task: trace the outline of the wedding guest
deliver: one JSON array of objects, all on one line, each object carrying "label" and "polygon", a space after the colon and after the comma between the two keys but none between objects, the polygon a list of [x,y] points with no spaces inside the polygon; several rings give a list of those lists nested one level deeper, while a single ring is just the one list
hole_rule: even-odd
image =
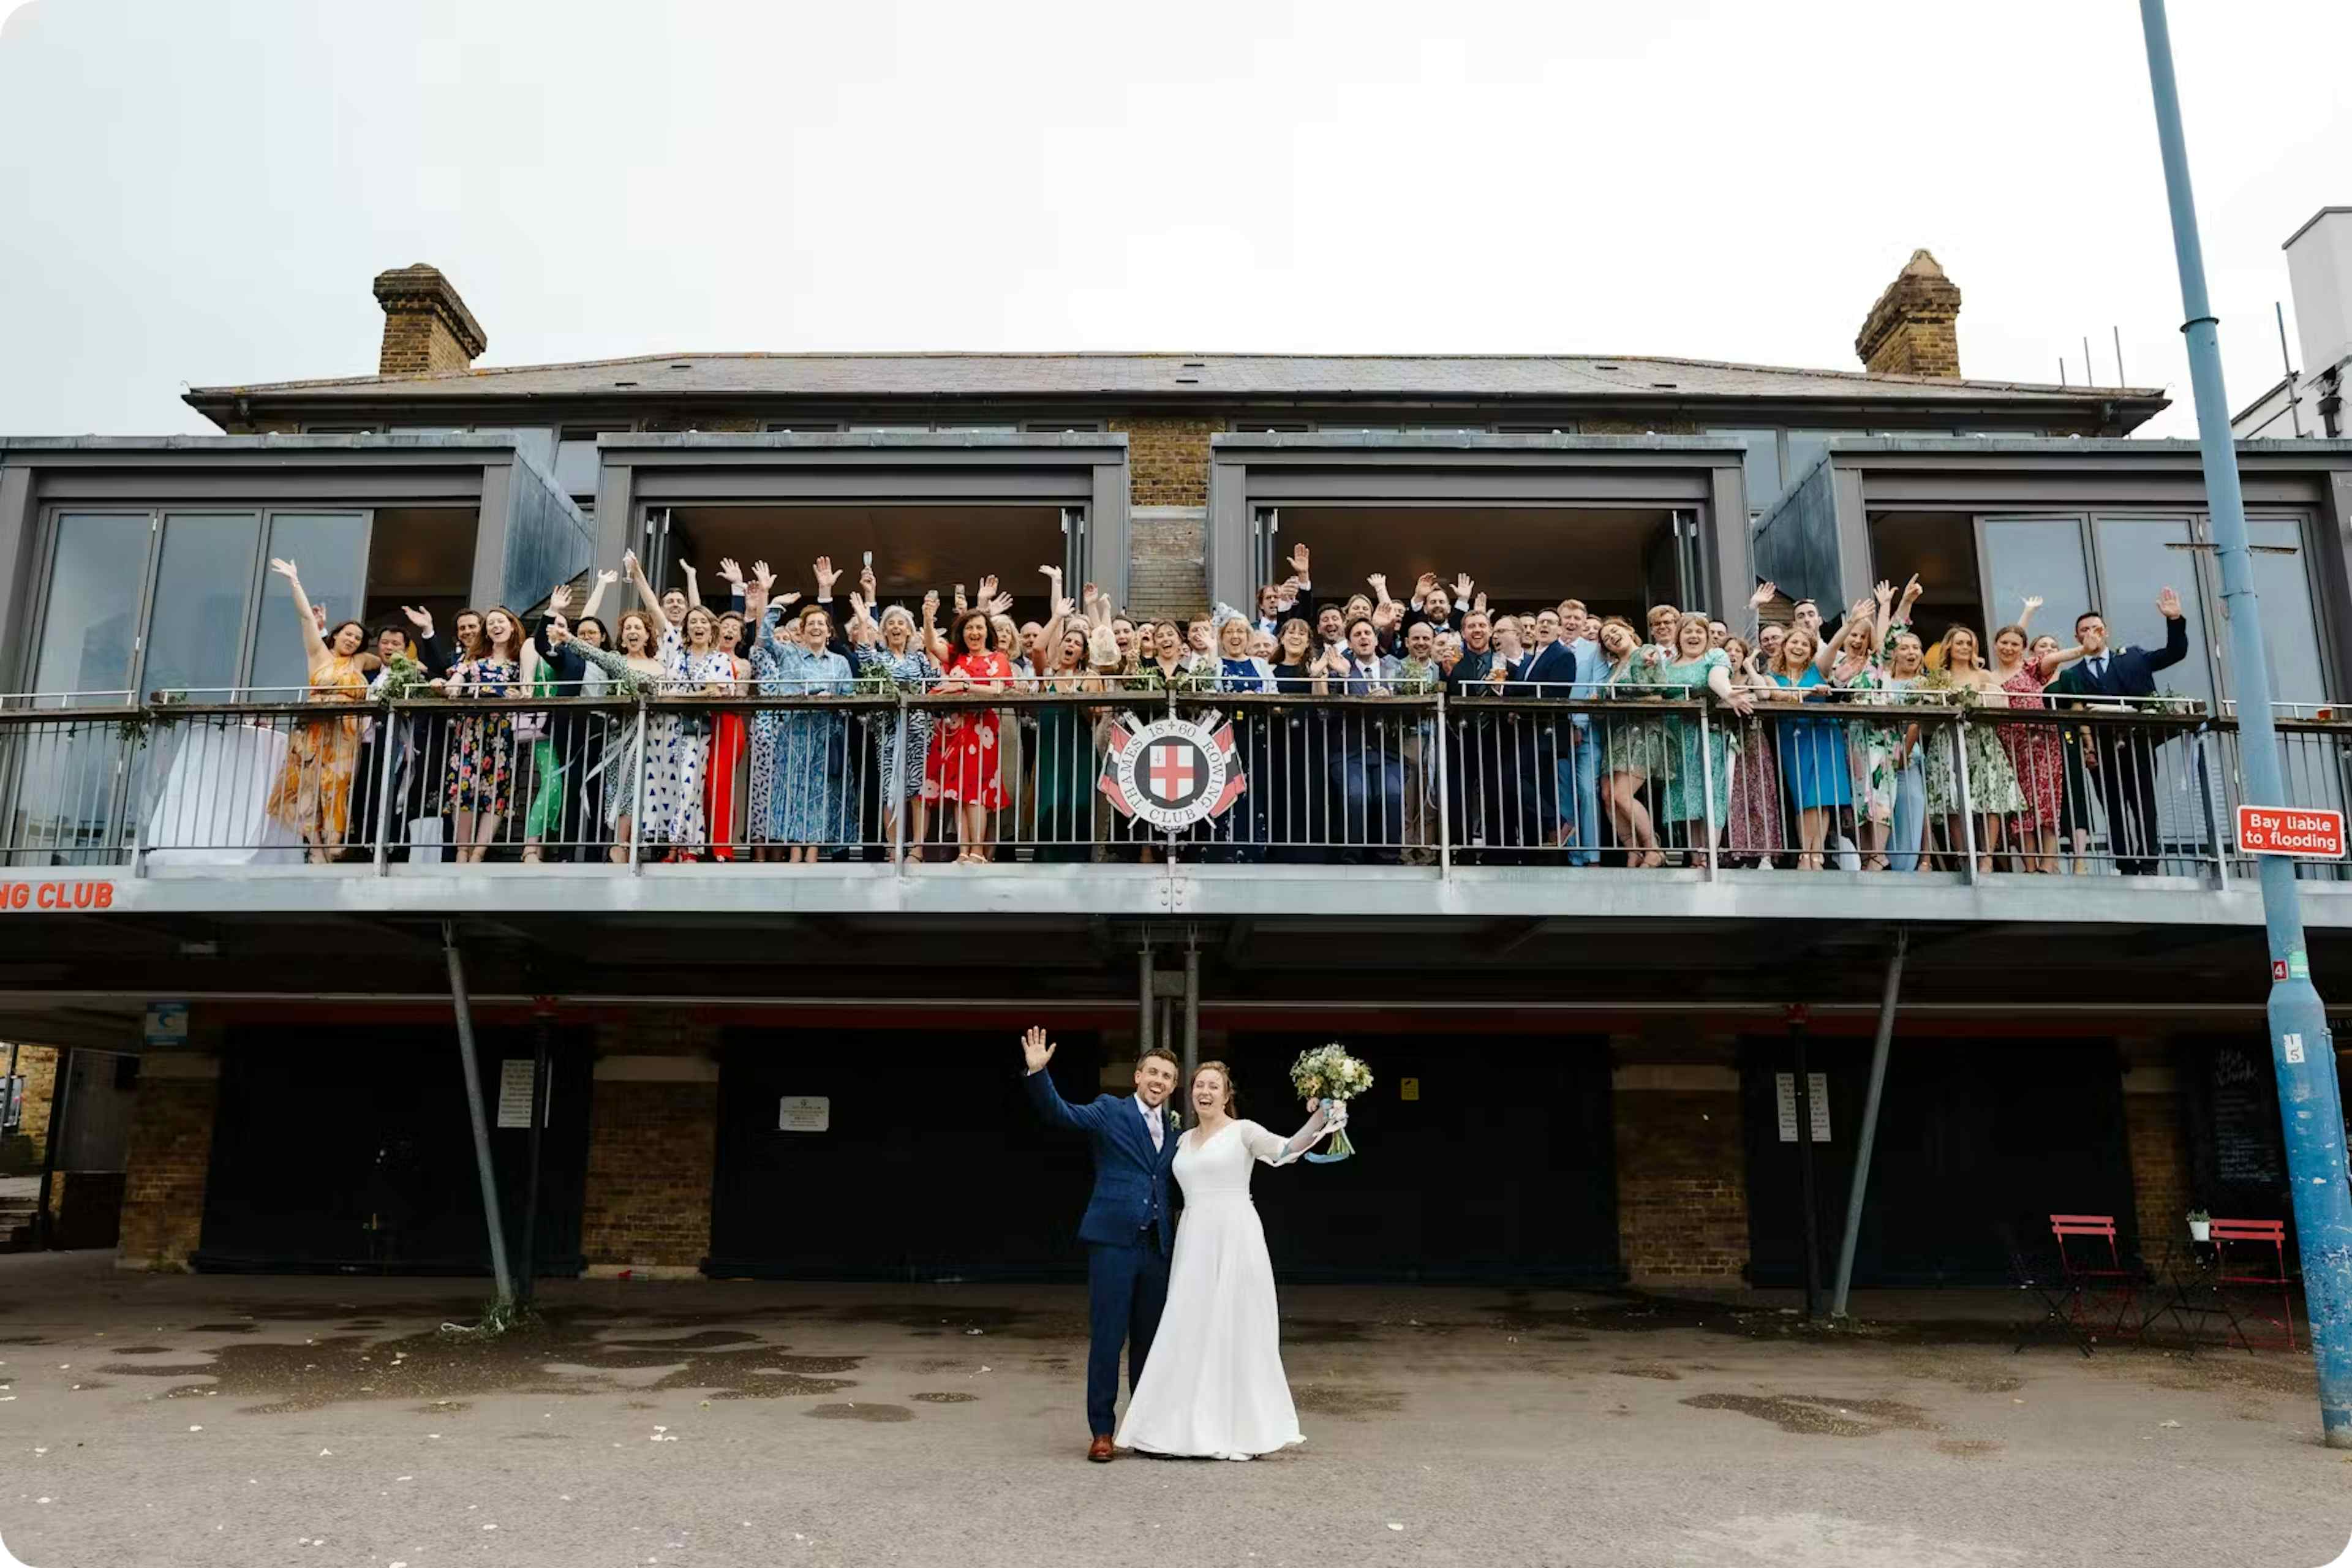
[{"label": "wedding guest", "polygon": [[[934,735],[934,714],[929,708],[905,709],[903,758],[897,727],[877,735],[885,835],[898,857],[918,856],[927,836],[929,798],[924,787]],[[913,615],[896,604],[881,613],[878,642],[856,646],[856,658],[860,674],[885,676],[902,692],[927,692],[941,677],[940,668],[926,649],[937,641],[936,620],[940,598],[935,590],[925,595],[919,632]],[[905,846],[898,844],[898,808],[902,802],[908,817]]]},{"label": "wedding guest", "polygon": [[[2157,803],[2154,744],[2122,725],[2091,726],[2082,753],[2105,804],[2112,847],[2123,875],[2149,875],[2157,871],[2162,839]],[[2051,683],[2050,693],[2093,702],[2154,696],[2156,672],[2181,662],[2188,655],[2189,637],[2180,598],[2168,586],[2158,595],[2158,607],[2166,623],[2166,645],[2161,650],[2111,647],[2105,620],[2095,611],[2086,611],[2075,620],[2074,635],[2085,656]]]},{"label": "wedding guest", "polygon": [[[611,861],[625,864],[639,826],[648,829],[670,820],[675,773],[674,750],[678,717],[667,711],[646,714],[642,745],[635,719],[622,721],[607,738],[602,794]],[[615,648],[608,649],[572,637],[560,616],[550,616],[545,634],[560,652],[568,648],[591,668],[604,673],[607,694],[634,698],[656,690],[667,677],[669,666],[657,653],[667,634],[648,609],[634,608],[622,613],[614,624]]]},{"label": "wedding guest", "polygon": [[[1667,770],[1660,804],[1665,820],[1683,826],[1682,844],[1695,857],[1714,842],[1729,805],[1729,737],[1722,722],[1701,723],[1696,717],[1678,714],[1666,719]],[[1712,644],[1708,618],[1703,612],[1686,612],[1676,622],[1672,655],[1654,667],[1648,682],[1673,700],[1705,703],[1710,695],[1744,720],[1752,701],[1745,689],[1733,685],[1728,657]]]},{"label": "wedding guest", "polygon": [[[1927,815],[1922,746],[1923,723],[1916,717],[1899,726],[1897,742],[1890,757],[1896,784],[1889,855],[1890,869],[1911,872],[1920,865]],[[1927,674],[1923,644],[1917,635],[1906,627],[1892,633],[1887,640],[1885,689],[1890,700],[1899,704],[1916,704]]]},{"label": "wedding guest", "polygon": [[[339,857],[349,824],[353,776],[359,752],[360,718],[355,711],[344,717],[300,721],[289,728],[286,761],[264,805],[268,814],[302,837],[310,861],[324,865]],[[273,557],[269,570],[284,578],[299,620],[308,668],[307,702],[353,705],[364,697],[369,679],[361,663],[365,631],[360,622],[348,620],[321,632],[312,605],[304,594],[295,563]]]},{"label": "wedding guest", "polygon": [[[481,710],[457,721],[446,763],[445,785],[454,825],[457,858],[462,863],[479,863],[498,837],[511,808],[515,757],[515,716],[508,710]],[[464,660],[452,669],[444,690],[451,699],[498,699],[526,695],[525,659],[534,658],[518,616],[502,605],[482,614],[481,635],[487,650],[480,658]]]},{"label": "wedding guest", "polygon": [[[1091,858],[1090,833],[1101,763],[1094,742],[1096,710],[1076,700],[1046,704],[1039,710],[1035,740],[1036,793],[1035,858],[1041,862],[1082,862]],[[1041,692],[1067,699],[1100,692],[1101,681],[1091,672],[1087,633],[1066,625],[1038,680]]]},{"label": "wedding guest", "polygon": [[[1777,750],[1763,710],[1736,721],[1738,742],[1731,759],[1731,796],[1726,823],[1725,847],[1733,859],[1768,868],[1788,848],[1782,823],[1783,807]],[[1728,640],[1723,651],[1731,662],[1734,681],[1755,696],[1780,688],[1757,668],[1751,649],[1737,637]]]},{"label": "wedding guest", "polygon": [[[1994,870],[1994,855],[2000,851],[2001,824],[2024,807],[2016,774],[1992,722],[1961,724],[1966,750],[1966,788],[1963,792],[1948,736],[1928,749],[1926,763],[1926,785],[1930,815],[1943,821],[1948,844],[1957,851],[1964,842],[1962,816],[1973,815],[1977,820],[1978,870]],[[1981,661],[1979,640],[1972,628],[1956,624],[1928,655],[1927,664],[1940,688],[1954,693],[1964,708],[2006,708],[2010,696]]]},{"label": "wedding guest", "polygon": [[[1328,711],[1322,705],[1300,703],[1276,706],[1269,731],[1270,771],[1268,837],[1276,860],[1307,860],[1328,838],[1328,796],[1321,784],[1329,773]],[[1293,616],[1280,627],[1277,656],[1269,668],[1276,692],[1295,698],[1316,690],[1315,668],[1327,655],[1316,646],[1316,632],[1305,619]]]},{"label": "wedding guest", "polygon": [[[940,729],[936,756],[937,786],[927,780],[927,794],[955,808],[961,845],[957,864],[982,865],[990,859],[987,833],[989,816],[1004,806],[999,752],[999,719],[993,708],[959,707],[950,711]],[[1011,687],[1013,673],[1010,657],[992,645],[993,629],[987,615],[971,609],[956,619],[948,642],[952,652],[937,689],[943,694],[1003,691]]]},{"label": "wedding guest", "polygon": [[[2013,859],[2018,869],[2044,874],[2057,872],[2062,797],[2065,781],[2065,762],[2058,727],[2043,721],[2021,721],[2000,724],[1999,732],[2012,766],[2024,804],[2015,826],[2020,854]],[[2000,682],[2012,710],[2043,710],[2048,705],[2042,691],[2062,668],[2085,656],[2084,647],[2059,648],[2053,637],[2031,638],[2028,628],[2042,599],[2026,595],[2018,621],[1995,633],[1992,674]]]},{"label": "wedding guest", "polygon": [[[1800,870],[1823,870],[1829,833],[1841,816],[1853,808],[1853,781],[1843,722],[1799,711],[1781,714],[1775,721],[1777,763],[1797,820]],[[1779,700],[1810,704],[1824,702],[1834,690],[1817,665],[1814,634],[1801,626],[1791,627],[1782,644],[1779,659],[1765,674],[1780,691]]]},{"label": "wedding guest", "polygon": [[[1360,864],[1372,848],[1387,849],[1402,837],[1403,783],[1400,749],[1390,737],[1384,715],[1368,710],[1335,714],[1336,742],[1331,753],[1331,787],[1338,805],[1341,864]],[[1317,695],[1385,696],[1391,694],[1399,671],[1398,661],[1379,652],[1378,634],[1369,615],[1349,621],[1347,651],[1322,658],[1317,686]]]}]

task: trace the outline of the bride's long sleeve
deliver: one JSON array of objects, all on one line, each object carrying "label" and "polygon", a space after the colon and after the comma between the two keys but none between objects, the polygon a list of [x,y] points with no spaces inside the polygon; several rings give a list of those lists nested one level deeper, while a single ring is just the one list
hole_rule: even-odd
[{"label": "bride's long sleeve", "polygon": [[1254,1121],[1241,1123],[1240,1133],[1249,1152],[1260,1162],[1277,1166],[1292,1163],[1310,1150],[1329,1130],[1329,1105],[1328,1101],[1319,1107],[1305,1126],[1290,1139],[1285,1140]]}]

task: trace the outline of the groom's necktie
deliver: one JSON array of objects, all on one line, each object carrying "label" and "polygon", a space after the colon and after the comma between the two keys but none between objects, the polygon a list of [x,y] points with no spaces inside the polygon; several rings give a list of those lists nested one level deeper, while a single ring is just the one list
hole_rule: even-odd
[{"label": "groom's necktie", "polygon": [[1155,1152],[1161,1152],[1164,1148],[1164,1135],[1160,1115],[1157,1110],[1148,1107],[1143,1110]]}]

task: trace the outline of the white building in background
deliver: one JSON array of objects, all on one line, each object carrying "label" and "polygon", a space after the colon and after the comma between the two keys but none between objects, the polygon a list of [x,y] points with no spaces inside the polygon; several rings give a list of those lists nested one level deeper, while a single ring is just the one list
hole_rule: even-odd
[{"label": "white building in background", "polygon": [[2294,301],[2302,368],[2288,373],[2232,419],[2232,432],[2238,438],[2341,437],[2349,430],[2343,404],[2343,378],[2352,364],[2352,206],[2331,206],[2322,209],[2285,241],[2291,296]]}]

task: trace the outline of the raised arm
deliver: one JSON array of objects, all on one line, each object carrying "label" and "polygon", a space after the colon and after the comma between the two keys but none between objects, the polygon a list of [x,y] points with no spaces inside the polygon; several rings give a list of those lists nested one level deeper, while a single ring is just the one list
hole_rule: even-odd
[{"label": "raised arm", "polygon": [[2053,679],[2056,673],[2067,665],[2087,657],[2088,649],[2078,644],[2069,648],[2056,649],[2041,657],[2037,662],[2039,678],[2045,683]]},{"label": "raised arm", "polygon": [[944,637],[938,628],[937,622],[940,597],[936,590],[927,591],[921,605],[919,647],[943,670],[950,661],[950,650]]},{"label": "raised arm", "polygon": [[1049,1123],[1071,1131],[1089,1132],[1098,1121],[1105,1101],[1099,1099],[1084,1106],[1072,1107],[1062,1098],[1046,1068],[1059,1047],[1049,1041],[1042,1026],[1033,1026],[1022,1037],[1021,1044],[1024,1063],[1024,1088],[1039,1114]]},{"label": "raised arm", "polygon": [[1746,640],[1752,648],[1761,633],[1761,608],[1775,596],[1778,591],[1774,582],[1768,580],[1760,583],[1752,594],[1748,603],[1749,612]]},{"label": "raised arm", "polygon": [[640,602],[656,626],[665,628],[674,629],[662,607],[659,595],[656,594],[643,571],[641,563],[633,552],[624,552],[623,568],[638,594]]},{"label": "raised arm", "polygon": [[269,563],[271,570],[286,579],[298,615],[304,640],[308,669],[314,674],[331,657],[312,605],[300,584],[296,566],[292,562],[273,557]]},{"label": "raised arm", "polygon": [[2027,634],[2026,639],[2030,647],[2032,639],[2031,626],[2034,613],[2045,603],[2040,596],[2027,595],[2022,598],[2021,613],[2016,624],[2020,630]]},{"label": "raised arm", "polygon": [[1344,1101],[1316,1101],[1313,1113],[1299,1131],[1286,1141],[1255,1122],[1242,1122],[1241,1134],[1250,1153],[1262,1163],[1277,1166],[1294,1162],[1328,1133],[1345,1125],[1346,1116]]},{"label": "raised arm", "polygon": [[2150,672],[2179,663],[2186,658],[2189,648],[2188,633],[2180,598],[2174,589],[2168,586],[2159,593],[2158,606],[2167,621],[2167,640],[2165,649],[2147,655]]},{"label": "raised arm", "polygon": [[689,561],[680,560],[678,563],[685,580],[685,592],[690,609],[705,607],[699,590],[698,574]]},{"label": "raised arm", "polygon": [[596,618],[607,589],[620,577],[617,572],[607,569],[597,573],[593,585],[581,611],[581,619]]},{"label": "raised arm", "polygon": [[1724,662],[1711,666],[1707,679],[1708,688],[1717,698],[1744,719],[1753,710],[1753,698],[1746,687],[1734,684],[1727,658]]}]

